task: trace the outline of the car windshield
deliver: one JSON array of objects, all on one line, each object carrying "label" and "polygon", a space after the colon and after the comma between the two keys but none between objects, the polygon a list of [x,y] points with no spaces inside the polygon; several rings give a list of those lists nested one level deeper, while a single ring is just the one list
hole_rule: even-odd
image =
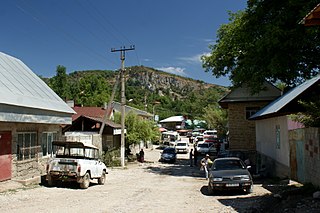
[{"label": "car windshield", "polygon": [[165,149],[164,148],[163,153],[175,153],[175,149]]},{"label": "car windshield", "polygon": [[79,158],[83,158],[92,159],[100,157],[97,149],[95,149],[87,147],[72,147],[58,146],[54,146],[54,150],[56,150],[55,155],[56,153],[56,157],[60,157]]},{"label": "car windshield", "polygon": [[198,144],[198,147],[203,148],[208,148],[209,146],[209,144]]},{"label": "car windshield", "polygon": [[225,160],[221,160],[215,161],[212,167],[213,167],[213,170],[232,170],[243,169],[244,167],[244,165],[238,160],[234,159],[230,160],[231,159],[227,159]]},{"label": "car windshield", "polygon": [[177,143],[177,146],[187,146],[187,144],[185,143]]}]

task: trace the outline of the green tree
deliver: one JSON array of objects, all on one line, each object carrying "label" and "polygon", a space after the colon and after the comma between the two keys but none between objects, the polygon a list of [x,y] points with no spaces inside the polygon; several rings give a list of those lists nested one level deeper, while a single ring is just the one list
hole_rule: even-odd
[{"label": "green tree", "polygon": [[66,72],[66,67],[62,66],[63,65],[58,65],[56,71],[56,76],[53,77],[51,82],[51,86],[58,96],[64,100],[68,99],[70,96],[69,86],[68,81],[68,76]]},{"label": "green tree", "polygon": [[127,147],[132,144],[137,144],[141,141],[147,142],[148,141],[153,141],[158,140],[159,134],[159,132],[155,125],[153,121],[142,119],[137,116],[138,115],[132,112],[129,112],[126,116],[125,120],[125,124],[127,132],[126,137],[126,145]]},{"label": "green tree", "polygon": [[205,120],[208,126],[208,128],[212,129],[216,129],[218,132],[218,136],[221,137],[226,135],[227,131],[227,124],[228,120],[227,118],[227,114],[226,110],[219,108],[216,103],[216,105],[208,105],[208,106],[204,108],[204,111],[203,120]]},{"label": "green tree", "polygon": [[212,72],[214,76],[218,77],[223,76],[229,76],[233,84],[237,86],[243,83],[247,83],[254,93],[262,89],[261,85],[265,79],[273,83],[279,81],[284,83],[289,86],[294,86],[309,78],[319,73],[320,63],[320,27],[307,28],[297,23],[318,3],[318,0],[293,0],[289,1],[283,0],[249,0],[246,10],[236,13],[230,13],[230,23],[222,25],[217,32],[217,40],[215,44],[209,46],[212,54],[202,57],[203,62],[203,66],[207,72]]}]

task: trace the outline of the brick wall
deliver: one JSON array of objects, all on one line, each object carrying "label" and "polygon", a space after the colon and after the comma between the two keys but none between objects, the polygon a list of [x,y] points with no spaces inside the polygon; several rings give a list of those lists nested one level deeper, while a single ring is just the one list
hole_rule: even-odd
[{"label": "brick wall", "polygon": [[229,128],[229,145],[230,149],[239,149],[252,150],[256,150],[255,121],[251,121],[246,119],[246,107],[257,107],[261,108],[269,102],[244,102],[242,103],[229,103],[228,106]]}]

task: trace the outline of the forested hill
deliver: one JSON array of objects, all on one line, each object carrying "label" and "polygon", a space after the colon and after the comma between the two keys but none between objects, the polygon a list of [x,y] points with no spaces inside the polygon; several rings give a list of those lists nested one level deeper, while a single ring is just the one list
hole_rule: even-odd
[{"label": "forested hill", "polygon": [[[143,66],[126,67],[126,99],[131,101],[126,104],[152,113],[154,108],[160,119],[174,115],[187,115],[196,118],[201,118],[203,114],[203,109],[210,104],[214,107],[217,106],[217,102],[221,97],[227,93],[228,89],[225,87],[207,83],[200,81],[171,74]],[[87,106],[102,106],[109,100],[118,72],[105,70],[99,70],[77,71],[67,74],[64,67],[58,66],[57,71],[57,75],[49,79],[44,79],[47,84],[64,100],[75,100],[76,104]],[[119,84],[117,93],[115,100],[120,102],[120,84]]]}]

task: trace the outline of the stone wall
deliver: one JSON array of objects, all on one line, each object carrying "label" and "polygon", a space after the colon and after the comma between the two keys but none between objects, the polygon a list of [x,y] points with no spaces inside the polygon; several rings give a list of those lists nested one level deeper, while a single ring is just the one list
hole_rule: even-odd
[{"label": "stone wall", "polygon": [[[12,135],[12,180],[25,180],[30,179],[41,176],[41,175],[45,174],[46,163],[49,158],[48,156],[42,156],[41,144],[42,134],[44,132],[57,132],[60,137],[61,135],[61,128],[59,125],[39,124],[20,123],[16,123],[0,122],[0,131],[10,131]],[[23,160],[18,160],[17,155],[17,149],[18,133],[21,132],[37,132],[37,143],[36,145],[40,147],[35,154],[35,158]]]}]

